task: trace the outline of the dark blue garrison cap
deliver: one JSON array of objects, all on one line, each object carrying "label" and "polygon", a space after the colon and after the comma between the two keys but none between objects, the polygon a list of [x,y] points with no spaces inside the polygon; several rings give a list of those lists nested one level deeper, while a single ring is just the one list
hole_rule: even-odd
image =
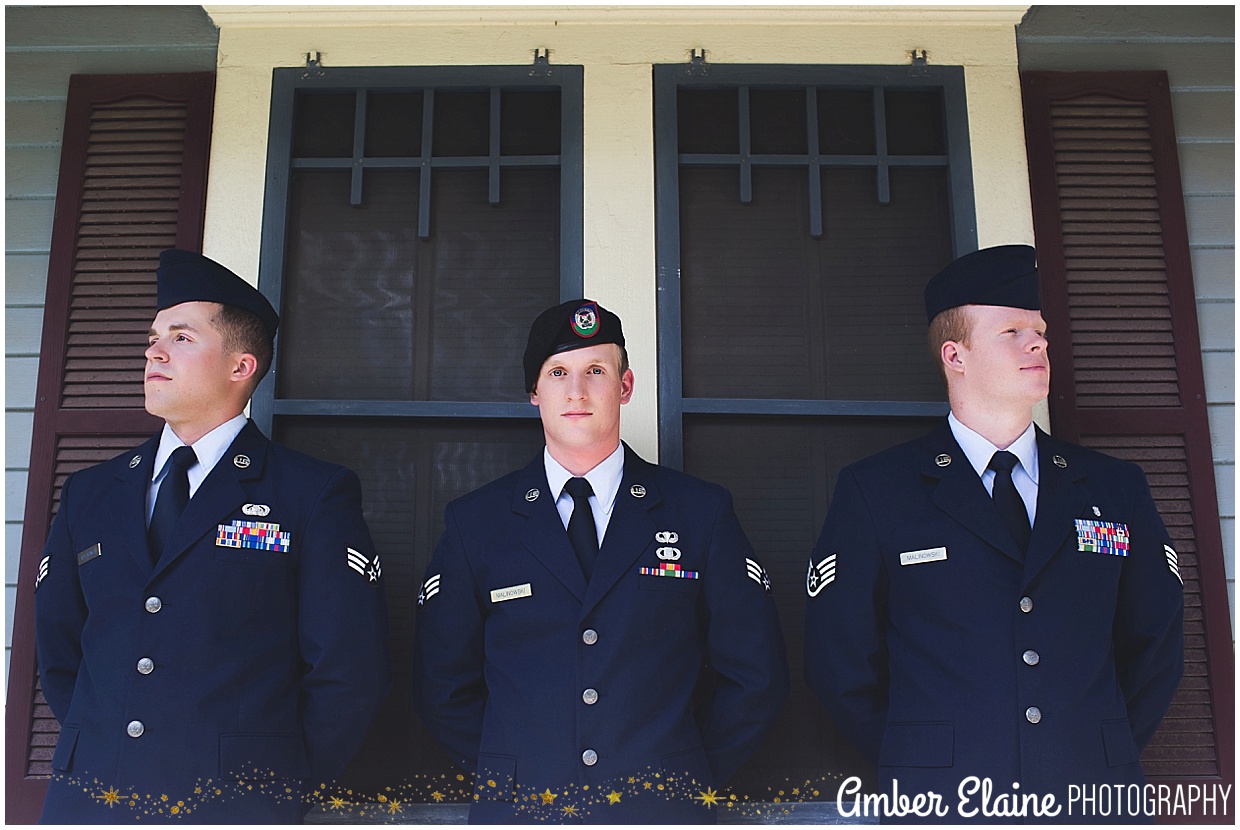
[{"label": "dark blue garrison cap", "polygon": [[1035,249],[1027,245],[1005,245],[983,249],[961,256],[935,275],[926,286],[924,296],[928,322],[944,310],[964,305],[989,305],[1041,310]]},{"label": "dark blue garrison cap", "polygon": [[577,298],[548,309],[538,316],[531,327],[523,362],[526,391],[531,392],[535,387],[542,364],[553,354],[589,346],[611,343],[624,347],[625,342],[619,317],[596,302]]},{"label": "dark blue garrison cap", "polygon": [[274,338],[279,322],[279,316],[265,296],[243,279],[222,265],[198,253],[177,249],[168,249],[160,252],[160,263],[157,269],[157,309],[161,310],[187,302],[213,302],[238,307],[256,316],[262,323],[270,336]]}]

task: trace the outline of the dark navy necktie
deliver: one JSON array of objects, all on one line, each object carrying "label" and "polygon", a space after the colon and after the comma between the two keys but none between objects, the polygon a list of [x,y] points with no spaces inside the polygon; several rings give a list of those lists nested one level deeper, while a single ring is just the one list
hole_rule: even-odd
[{"label": "dark navy necktie", "polygon": [[1031,531],[1027,509],[1013,481],[1012,470],[1019,462],[1017,456],[1007,451],[996,451],[987,466],[995,472],[992,495],[994,503],[1001,517],[1008,528],[1022,553],[1027,552]]},{"label": "dark navy necktie", "polygon": [[592,492],[591,486],[585,478],[575,477],[566,482],[564,490],[570,494],[574,501],[574,509],[567,527],[569,539],[576,553],[586,580],[589,581],[598,552],[598,544],[597,533],[593,515],[588,499]]},{"label": "dark navy necktie", "polygon": [[188,469],[199,460],[190,446],[181,446],[173,452],[166,465],[164,478],[159,488],[148,532],[148,539],[152,561],[157,563],[172,534],[177,523],[189,500]]}]

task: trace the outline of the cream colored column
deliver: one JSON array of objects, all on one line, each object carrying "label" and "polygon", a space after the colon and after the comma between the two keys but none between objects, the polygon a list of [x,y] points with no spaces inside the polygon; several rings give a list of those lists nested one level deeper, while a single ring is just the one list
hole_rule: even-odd
[{"label": "cream colored column", "polygon": [[622,411],[622,437],[646,460],[657,461],[658,445],[656,287],[652,67],[648,64],[620,65],[586,65],[584,72],[584,293],[618,314],[623,321],[627,348],[636,380],[635,397]]}]

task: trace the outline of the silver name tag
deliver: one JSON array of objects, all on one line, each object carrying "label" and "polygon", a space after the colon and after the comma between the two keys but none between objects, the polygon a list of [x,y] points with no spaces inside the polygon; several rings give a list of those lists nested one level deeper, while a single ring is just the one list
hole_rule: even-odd
[{"label": "silver name tag", "polygon": [[904,566],[937,561],[944,561],[948,558],[946,546],[900,553],[900,564]]},{"label": "silver name tag", "polygon": [[491,602],[496,603],[513,599],[532,596],[532,590],[530,583],[493,590],[490,593]]}]

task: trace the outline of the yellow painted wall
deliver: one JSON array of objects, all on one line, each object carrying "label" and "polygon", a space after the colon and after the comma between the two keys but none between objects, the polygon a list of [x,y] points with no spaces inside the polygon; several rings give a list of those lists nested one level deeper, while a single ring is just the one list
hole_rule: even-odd
[{"label": "yellow painted wall", "polygon": [[683,7],[369,6],[205,6],[220,31],[216,101],[204,252],[247,276],[257,278],[272,68],[304,65],[307,52],[320,52],[324,66],[515,65],[531,64],[535,48],[548,48],[552,64],[584,66],[585,291],[623,317],[638,390],[621,423],[625,439],[647,458],[657,459],[654,170],[651,71],[654,64],[687,62],[692,48],[705,49],[708,63],[907,65],[911,50],[926,50],[931,64],[965,66],[979,246],[1033,241],[1014,28],[1027,6],[928,7],[694,6]]}]

